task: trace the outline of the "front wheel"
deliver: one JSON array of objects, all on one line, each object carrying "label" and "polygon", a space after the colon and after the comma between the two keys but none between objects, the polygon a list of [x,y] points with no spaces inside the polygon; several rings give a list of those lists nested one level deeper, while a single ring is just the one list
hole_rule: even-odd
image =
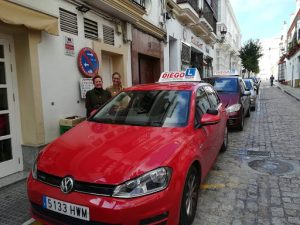
[{"label": "front wheel", "polygon": [[192,166],[189,170],[185,183],[184,189],[182,197],[180,213],[180,220],[179,225],[190,225],[192,224],[196,214],[198,197],[198,193],[200,182],[200,177],[198,172],[195,166]]},{"label": "front wheel", "polygon": [[228,130],[227,125],[225,129],[225,130],[223,143],[221,147],[220,152],[225,152],[227,150],[228,146]]}]

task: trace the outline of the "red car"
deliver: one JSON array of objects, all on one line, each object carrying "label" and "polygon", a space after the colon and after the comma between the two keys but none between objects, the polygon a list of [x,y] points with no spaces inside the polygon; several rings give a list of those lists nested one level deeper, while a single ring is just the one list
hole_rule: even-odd
[{"label": "red car", "polygon": [[[228,139],[226,111],[211,85],[205,83],[193,82],[167,82],[134,86],[125,90],[111,100],[86,121],[81,123],[58,138],[41,151],[36,160],[28,179],[27,184],[32,216],[37,220],[46,224],[69,224],[137,225],[142,224],[163,225],[191,225],[196,213],[199,186],[213,165],[220,150],[226,150]],[[172,77],[177,81],[187,76],[190,81],[191,73],[173,73]]]}]

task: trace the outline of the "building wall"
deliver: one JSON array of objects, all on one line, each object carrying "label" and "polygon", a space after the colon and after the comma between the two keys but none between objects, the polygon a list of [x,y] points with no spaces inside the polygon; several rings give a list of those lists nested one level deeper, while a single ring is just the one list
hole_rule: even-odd
[{"label": "building wall", "polygon": [[273,73],[273,75],[277,81],[278,77],[278,64],[280,53],[279,45],[280,41],[280,38],[271,38],[267,39],[264,39],[260,40],[260,41],[262,48],[262,52],[263,56],[261,57],[259,61],[259,65],[260,71],[258,75],[262,80],[268,79]]}]

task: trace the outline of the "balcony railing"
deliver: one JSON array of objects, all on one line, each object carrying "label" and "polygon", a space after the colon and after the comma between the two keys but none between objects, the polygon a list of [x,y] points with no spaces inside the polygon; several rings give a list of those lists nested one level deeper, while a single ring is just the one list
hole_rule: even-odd
[{"label": "balcony railing", "polygon": [[191,6],[197,13],[198,15],[199,9],[199,5],[198,0],[177,0],[177,4],[184,3],[189,3]]},{"label": "balcony railing", "polygon": [[143,8],[145,8],[145,0],[131,0],[133,3]]}]

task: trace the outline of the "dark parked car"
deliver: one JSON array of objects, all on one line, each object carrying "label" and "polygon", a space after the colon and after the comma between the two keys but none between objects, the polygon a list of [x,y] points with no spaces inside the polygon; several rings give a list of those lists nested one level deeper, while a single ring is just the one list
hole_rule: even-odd
[{"label": "dark parked car", "polygon": [[214,77],[204,78],[204,81],[209,83],[215,87],[213,88],[217,91],[222,103],[225,104],[226,110],[229,114],[228,125],[229,128],[236,128],[239,130],[243,130],[244,124],[244,117],[250,117],[250,96],[251,94],[249,90],[247,90],[244,82],[241,77],[235,76],[212,76]]},{"label": "dark parked car", "polygon": [[256,92],[258,95],[260,84],[260,79],[259,79],[255,77],[251,77],[248,79],[252,79],[252,81],[253,81],[256,88]]}]

